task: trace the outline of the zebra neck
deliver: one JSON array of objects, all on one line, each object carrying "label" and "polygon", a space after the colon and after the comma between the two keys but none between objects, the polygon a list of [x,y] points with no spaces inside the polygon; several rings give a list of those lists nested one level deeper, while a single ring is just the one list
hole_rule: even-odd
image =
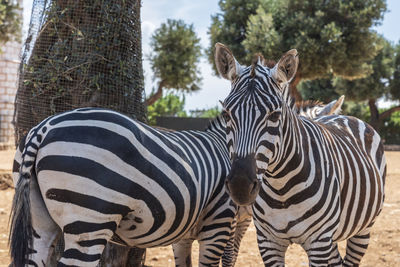
[{"label": "zebra neck", "polygon": [[210,121],[210,122],[206,130],[209,133],[215,134],[217,138],[223,141],[224,142],[226,142],[226,124],[222,116],[223,115],[218,115],[217,117]]},{"label": "zebra neck", "polygon": [[308,144],[310,141],[305,133],[305,127],[302,121],[289,106],[283,107],[282,126],[279,141],[276,147],[276,150],[272,159],[264,176],[266,183],[271,189],[280,190],[287,186],[291,186],[292,178],[305,175],[306,171],[310,170],[310,160],[308,157]]}]

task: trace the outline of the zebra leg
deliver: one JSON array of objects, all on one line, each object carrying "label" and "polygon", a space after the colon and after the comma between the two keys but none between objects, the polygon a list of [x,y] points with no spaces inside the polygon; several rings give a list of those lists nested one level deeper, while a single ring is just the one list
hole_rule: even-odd
[{"label": "zebra leg", "polygon": [[99,263],[98,267],[106,267],[121,266],[125,266],[128,260],[128,254],[130,247],[125,246],[117,244],[110,242],[108,242],[103,251],[101,259]]},{"label": "zebra leg", "polygon": [[197,226],[193,230],[196,234],[193,233],[194,238],[198,240],[199,246],[199,266],[219,266],[220,261],[225,249],[232,234],[234,225],[235,218],[237,214],[237,207],[230,198],[224,189],[222,190],[217,190],[216,195],[212,198],[213,200],[208,204],[206,209],[203,210],[202,215]]},{"label": "zebra leg", "polygon": [[221,260],[221,257],[223,253],[223,251],[228,241],[229,237],[228,235],[226,236],[220,236],[209,240],[205,239],[199,240],[199,267],[203,266],[212,267],[218,267]]},{"label": "zebra leg", "polygon": [[326,237],[313,242],[309,247],[305,249],[307,253],[309,261],[309,266],[325,266],[332,267],[336,266],[341,267],[342,265],[342,259],[338,250],[337,244],[332,242],[332,240],[330,237]]},{"label": "zebra leg", "polygon": [[39,190],[39,188],[36,179],[32,179],[30,183],[30,201],[32,218],[33,238],[33,250],[32,248],[29,261],[30,265],[39,266],[51,266],[53,253],[58,240],[61,235],[61,231],[57,224],[53,220],[50,216]]},{"label": "zebra leg", "polygon": [[329,265],[329,267],[337,266],[340,267],[342,266],[342,259],[338,249],[337,243],[333,243],[331,255],[328,261]]},{"label": "zebra leg", "polygon": [[285,254],[287,249],[290,244],[290,242],[286,240],[279,240],[279,242],[272,238],[267,230],[268,229],[264,229],[262,223],[254,219],[254,224],[256,228],[257,234],[257,239],[259,251],[262,259],[265,266],[272,267],[285,267]]},{"label": "zebra leg", "polygon": [[236,216],[233,221],[232,224],[232,230],[227,244],[224,250],[224,252],[222,256],[222,266],[225,267],[230,267],[234,266],[236,260],[235,251],[235,239],[237,228],[237,216]]},{"label": "zebra leg", "polygon": [[263,260],[265,266],[272,267],[284,267],[285,263],[285,254],[288,247],[288,244],[280,244],[274,241],[260,240],[260,236],[257,237],[258,241],[258,245],[260,254]]},{"label": "zebra leg", "polygon": [[[64,227],[64,237],[65,247],[61,258],[57,266],[59,267],[70,266],[90,266],[94,267],[98,265],[103,251],[107,243],[111,238],[115,229],[112,230],[108,228],[107,223],[93,223],[79,222],[77,223],[73,223]],[[67,227],[71,228],[66,230]]]},{"label": "zebra leg", "polygon": [[346,254],[344,258],[343,265],[344,266],[359,266],[360,262],[366,251],[369,243],[370,237],[370,228],[368,228],[363,230],[356,235],[347,240],[346,245]]},{"label": "zebra leg", "polygon": [[109,241],[103,251],[101,259],[98,267],[112,267],[116,266],[135,267],[143,267],[145,260],[145,249],[138,248],[134,247],[130,247],[117,244],[110,242]]},{"label": "zebra leg", "polygon": [[189,267],[193,266],[192,265],[191,253],[193,240],[191,239],[184,239],[172,245],[175,259],[175,265],[180,267],[184,266]]},{"label": "zebra leg", "polygon": [[226,247],[222,256],[222,266],[225,267],[231,267],[235,266],[239,251],[241,241],[251,223],[252,219],[253,218],[249,217],[248,218],[241,220],[237,222],[236,227],[233,232],[233,238],[230,239],[227,246]]},{"label": "zebra leg", "polygon": [[229,213],[220,213],[226,216],[217,219],[212,216],[213,220],[207,220],[201,227],[198,235],[199,251],[199,266],[219,266],[220,260],[221,262],[221,257],[233,231],[232,226],[234,219],[234,213],[227,212]]}]

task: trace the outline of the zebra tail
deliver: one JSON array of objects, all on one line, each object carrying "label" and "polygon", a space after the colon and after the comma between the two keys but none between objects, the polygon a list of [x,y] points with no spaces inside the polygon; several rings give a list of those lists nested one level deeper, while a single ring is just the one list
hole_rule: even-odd
[{"label": "zebra tail", "polygon": [[10,226],[10,230],[9,241],[11,258],[15,267],[24,267],[29,254],[29,248],[32,248],[33,241],[32,220],[30,209],[30,175],[25,174],[23,175],[20,174],[20,178],[16,187],[12,207],[10,218],[11,225]]},{"label": "zebra tail", "polygon": [[[20,153],[21,161],[19,168],[19,178],[15,186],[15,194],[13,200],[9,223],[10,225],[10,231],[8,243],[9,243],[11,258],[13,262],[11,266],[20,267],[25,266],[29,259],[29,254],[33,246],[33,233],[31,209],[30,196],[30,184],[32,177],[34,162],[36,158],[36,150],[34,153],[29,144],[25,144],[25,136],[18,148]],[[31,151],[27,151],[29,146]],[[22,150],[26,151],[22,154]],[[18,166],[14,166],[16,169]]]}]

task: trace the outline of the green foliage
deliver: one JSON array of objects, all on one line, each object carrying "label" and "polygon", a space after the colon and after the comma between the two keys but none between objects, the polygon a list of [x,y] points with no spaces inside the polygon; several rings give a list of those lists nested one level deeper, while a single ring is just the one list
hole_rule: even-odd
[{"label": "green foliage", "polygon": [[207,51],[209,61],[213,66],[216,75],[217,71],[214,64],[214,46],[216,42],[220,42],[229,46],[238,61],[243,64],[247,63],[246,58],[247,52],[242,43],[246,39],[247,25],[249,16],[255,14],[261,0],[220,0],[219,5],[221,12],[211,17],[212,23],[209,30],[211,45]]},{"label": "green foliage", "polygon": [[[11,0],[0,0],[0,43],[4,43],[10,41],[14,38],[18,40],[20,37],[21,27],[21,23],[22,19],[20,13],[20,8],[18,4]],[[0,51],[1,53],[1,48]]]},{"label": "green foliage", "polygon": [[312,100],[317,100],[321,101],[325,103],[328,103],[333,100],[338,98],[340,96],[335,90],[332,79],[316,79],[318,80],[307,81],[303,81],[299,84],[298,88],[303,98],[303,99]]},{"label": "green foliage", "polygon": [[[246,39],[244,39],[242,43],[244,47],[247,51],[260,52],[268,59],[278,59],[281,55],[280,43],[282,42],[281,37],[275,29],[273,19],[271,13],[266,13],[264,9],[260,5],[255,14],[250,16],[248,21],[247,28]],[[250,62],[253,56],[251,52],[246,55],[246,62]]]},{"label": "green foliage", "polygon": [[180,97],[170,92],[164,96],[160,98],[152,105],[148,106],[148,114],[147,112],[148,120],[149,125],[156,125],[156,117],[163,116],[186,117],[188,116],[184,110],[185,100],[184,96]]},{"label": "green foliage", "polygon": [[384,127],[381,129],[380,134],[381,136],[384,140],[385,144],[400,144],[400,112],[393,112],[390,118],[385,119],[383,123]]},{"label": "green foliage", "polygon": [[385,96],[389,96],[390,87],[390,83],[393,72],[393,67],[394,49],[390,42],[381,37],[379,39],[379,44],[380,50],[374,59],[369,62],[372,67],[372,73],[364,78],[352,80],[335,79],[334,84],[336,92],[340,94],[345,94],[347,98],[357,101],[361,101],[371,99],[376,99]]},{"label": "green foliage", "polygon": [[173,20],[169,19],[167,23],[163,23],[156,31],[151,38],[151,46],[153,51],[149,57],[154,75],[160,82],[164,88],[177,89],[184,91],[195,91],[199,89],[199,84],[201,80],[199,73],[198,64],[200,59],[201,53],[200,39],[197,37],[192,25],[187,25],[181,20]]},{"label": "green foliage", "polygon": [[221,112],[221,108],[218,105],[214,107],[207,109],[203,109],[191,110],[190,113],[191,117],[204,118],[214,118],[218,116]]},{"label": "green foliage", "polygon": [[400,95],[396,70],[400,69],[397,49],[399,49],[399,45],[394,46],[382,37],[378,37],[378,41],[379,53],[367,63],[372,66],[372,73],[363,78],[351,80],[347,80],[340,78],[318,80],[310,81],[302,83],[300,87],[302,93],[305,98],[319,98],[325,101],[327,99],[323,97],[337,94],[346,96],[346,104],[350,100],[360,102],[368,103],[368,115],[360,108],[362,105],[353,106],[349,113],[353,115],[369,122],[374,128],[380,132],[385,132],[382,129],[387,123],[392,113],[398,110],[400,107],[395,107],[385,110],[378,110],[377,105],[377,100],[383,97],[392,100],[400,100]]},{"label": "green foliage", "polygon": [[400,42],[394,47],[394,51],[393,68],[393,74],[390,80],[389,91],[390,89],[390,95],[392,99],[396,99],[400,100]]},{"label": "green foliage", "polygon": [[[353,0],[349,1],[335,0],[327,1],[317,0],[260,0],[256,1],[234,0],[220,0],[221,7],[230,6],[251,5],[251,9],[243,11],[239,9],[221,9],[223,13],[214,17],[210,30],[212,46],[217,41],[222,42],[232,48],[234,54],[241,63],[248,63],[249,58],[244,58],[244,54],[262,52],[267,59],[276,59],[285,52],[295,47],[299,52],[301,77],[307,79],[313,79],[325,77],[331,73],[336,76],[347,78],[355,78],[364,76],[371,72],[371,66],[367,63],[378,53],[377,39],[376,35],[370,28],[375,25],[381,20],[386,9],[386,0]],[[236,39],[222,38],[226,35],[233,35]]]},{"label": "green foliage", "polygon": [[346,100],[343,105],[343,109],[342,114],[356,117],[364,121],[369,121],[370,119],[370,111],[368,105],[364,102],[360,102],[348,101]]}]

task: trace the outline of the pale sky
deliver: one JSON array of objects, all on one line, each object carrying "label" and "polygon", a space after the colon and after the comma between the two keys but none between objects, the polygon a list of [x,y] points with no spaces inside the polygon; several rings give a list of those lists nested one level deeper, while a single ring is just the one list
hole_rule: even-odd
[{"label": "pale sky", "polygon": [[[177,0],[173,1],[167,0],[143,0],[141,12],[142,20],[142,41],[144,60],[145,85],[146,93],[148,95],[156,84],[153,80],[153,75],[148,61],[146,56],[151,52],[149,44],[151,36],[157,28],[169,18],[174,19],[182,19],[185,23],[194,25],[194,29],[201,40],[202,49],[209,48],[209,42],[208,29],[211,23],[211,15],[219,13],[218,0],[204,0],[200,1],[186,0]],[[215,107],[219,100],[223,100],[229,92],[230,86],[229,82],[213,75],[211,67],[207,59],[203,57],[200,64],[201,75],[203,79],[200,91],[186,95],[186,101],[185,110],[189,110]],[[389,40],[396,43],[400,40],[400,0],[388,0],[387,4],[389,12],[385,13],[382,25],[376,28],[377,32],[384,35]],[[28,25],[29,23],[32,0],[24,0],[24,24]]]}]

